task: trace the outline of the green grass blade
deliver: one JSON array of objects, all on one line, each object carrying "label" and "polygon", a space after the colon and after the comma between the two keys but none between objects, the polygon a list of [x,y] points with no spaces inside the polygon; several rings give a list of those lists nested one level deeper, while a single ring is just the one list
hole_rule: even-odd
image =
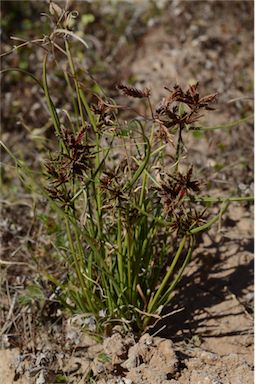
[{"label": "green grass blade", "polygon": [[145,156],[142,162],[138,168],[130,181],[124,186],[123,191],[127,191],[127,190],[131,189],[138,179],[145,169],[148,163],[150,158],[150,154],[151,150],[149,141],[145,134],[143,132],[144,139],[146,142],[146,146],[147,148]]},{"label": "green grass blade", "polygon": [[[43,88],[44,90],[47,103],[50,113],[55,129],[56,133],[60,140],[61,137],[61,135],[60,122],[55,107],[50,96],[47,80],[47,62],[48,54],[46,54],[44,58],[43,65]],[[64,145],[63,141],[62,144],[63,145]]]}]

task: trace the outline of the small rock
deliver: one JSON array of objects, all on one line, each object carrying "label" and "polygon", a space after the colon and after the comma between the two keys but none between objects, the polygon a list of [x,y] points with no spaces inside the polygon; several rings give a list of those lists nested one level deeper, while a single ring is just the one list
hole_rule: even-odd
[{"label": "small rock", "polygon": [[41,370],[39,375],[38,378],[37,378],[35,383],[38,384],[44,384],[46,383],[45,376],[44,378],[45,373],[44,370]]}]

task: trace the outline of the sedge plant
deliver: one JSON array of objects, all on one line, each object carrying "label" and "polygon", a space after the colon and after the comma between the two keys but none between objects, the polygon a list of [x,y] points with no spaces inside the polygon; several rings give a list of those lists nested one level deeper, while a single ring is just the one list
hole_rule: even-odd
[{"label": "sedge plant", "polygon": [[[37,45],[42,43],[45,52],[42,67],[42,79],[35,79],[43,90],[58,143],[57,149],[43,164],[44,173],[43,192],[54,211],[66,240],[65,259],[68,270],[67,282],[63,284],[52,277],[60,289],[60,299],[72,311],[85,314],[92,318],[97,329],[101,330],[119,321],[142,330],[160,316],[161,309],[169,303],[194,250],[197,234],[207,230],[222,217],[231,200],[242,200],[242,198],[215,198],[202,195],[203,185],[196,177],[196,170],[184,161],[184,146],[183,135],[198,129],[196,125],[203,111],[213,109],[217,94],[200,97],[198,84],[191,85],[184,91],[178,84],[171,89],[166,88],[167,95],[155,108],[152,104],[149,89],[140,89],[123,84],[117,84],[118,91],[128,98],[128,105],[131,98],[139,98],[146,108],[146,113],[142,115],[131,109],[118,104],[103,94],[89,90],[76,67],[75,53],[70,43],[76,36],[72,30],[75,14],[50,2],[50,17],[54,23],[54,29],[50,37],[36,40]],[[59,51],[66,61],[63,71],[72,106],[69,112],[65,111],[65,121],[61,119],[52,98],[48,78],[54,69],[48,70],[48,63],[55,50]],[[220,204],[219,213],[211,217],[208,204]],[[123,119],[123,110],[128,118]],[[86,42],[78,38],[85,47]]]}]

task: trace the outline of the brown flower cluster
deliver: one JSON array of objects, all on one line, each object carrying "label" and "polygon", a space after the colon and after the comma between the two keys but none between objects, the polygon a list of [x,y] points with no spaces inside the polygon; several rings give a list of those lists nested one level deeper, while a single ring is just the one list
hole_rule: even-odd
[{"label": "brown flower cluster", "polygon": [[68,153],[63,153],[63,158],[61,162],[62,167],[64,168],[68,178],[74,179],[77,176],[82,178],[86,170],[90,168],[91,160],[95,154],[91,151],[94,149],[94,145],[91,145],[85,142],[84,143],[85,133],[85,129],[86,128],[82,127],[76,136],[68,129],[63,130],[63,140],[67,149]]},{"label": "brown flower cluster", "polygon": [[162,182],[161,186],[159,190],[159,194],[163,202],[165,212],[168,214],[172,213],[177,207],[179,207],[185,196],[190,195],[194,192],[199,192],[200,190],[199,180],[192,180],[192,172],[193,170],[191,166],[185,175],[179,172],[177,174],[173,175],[168,174],[166,180],[167,181]]},{"label": "brown flower cluster", "polygon": [[176,233],[180,233],[183,234],[190,230],[191,226],[198,226],[206,222],[203,218],[206,211],[204,208],[201,212],[197,212],[195,208],[191,208],[188,210],[182,209],[182,208],[174,212],[172,221],[171,226],[172,231],[176,231]]},{"label": "brown flower cluster", "polygon": [[83,126],[76,135],[68,129],[62,129],[62,139],[63,147],[58,155],[50,160],[45,165],[48,178],[50,181],[50,188],[46,188],[51,198],[62,201],[63,203],[67,203],[72,198],[69,189],[68,191],[67,183],[71,181],[74,183],[75,178],[80,178],[82,181],[85,176],[87,169],[90,169],[91,160],[95,154],[91,151],[94,149],[94,145],[87,144],[85,140],[85,129]]},{"label": "brown flower cluster", "polygon": [[114,126],[116,118],[116,107],[113,105],[109,104],[101,98],[100,99],[97,95],[98,99],[97,102],[91,105],[91,108],[92,112],[98,116],[97,128],[99,132],[103,130],[106,127],[110,127]]},{"label": "brown flower cluster", "polygon": [[195,209],[191,207],[188,201],[186,201],[185,197],[192,199],[200,192],[201,183],[197,180],[192,178],[193,170],[191,166],[185,174],[178,172],[173,175],[168,174],[158,190],[159,192],[165,212],[171,221],[171,230],[176,232],[177,234],[181,233],[185,233],[194,225],[198,225],[204,222],[203,217],[206,209],[204,209],[198,213]]},{"label": "brown flower cluster", "polygon": [[[209,95],[204,97],[200,97],[198,90],[198,83],[194,84],[196,85],[191,85],[185,93],[179,85],[174,86],[173,90],[171,90],[166,87],[164,88],[169,91],[169,95],[163,99],[163,100],[159,105],[156,110],[157,118],[163,125],[169,129],[178,126],[183,127],[194,123],[202,117],[200,112],[202,109],[209,110],[214,110],[210,105],[216,101],[217,93]],[[188,110],[180,111],[179,103],[185,104],[188,108]]]},{"label": "brown flower cluster", "polygon": [[107,201],[111,203],[107,206],[110,208],[116,207],[120,208],[124,208],[128,201],[128,196],[123,192],[123,188],[125,181],[125,174],[124,170],[118,167],[114,170],[105,170],[100,180],[100,187],[101,189],[107,197]]},{"label": "brown flower cluster", "polygon": [[[118,84],[117,89],[127,96],[137,98],[147,98],[149,105],[153,121],[158,124],[159,129],[156,135],[165,142],[173,144],[173,138],[172,134],[176,131],[174,128],[179,128],[180,132],[179,137],[179,150],[182,140],[181,131],[187,126],[191,129],[196,129],[192,125],[202,117],[201,110],[213,110],[211,104],[215,103],[217,95],[217,93],[201,97],[198,90],[199,85],[198,81],[195,85],[190,85],[185,92],[179,85],[175,85],[172,90],[166,87],[165,88],[169,93],[156,108],[156,114],[153,110],[150,99],[150,90],[146,88],[142,90],[137,88],[128,86],[123,84]],[[180,109],[181,104],[185,107]]]},{"label": "brown flower cluster", "polygon": [[136,98],[148,98],[150,95],[150,90],[147,88],[141,90],[137,88],[128,86],[123,84],[119,84],[116,86],[124,95]]}]

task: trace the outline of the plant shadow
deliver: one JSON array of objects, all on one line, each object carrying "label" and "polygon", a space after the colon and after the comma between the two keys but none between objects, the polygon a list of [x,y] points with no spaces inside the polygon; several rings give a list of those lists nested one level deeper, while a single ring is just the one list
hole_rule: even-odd
[{"label": "plant shadow", "polygon": [[[240,334],[240,330],[225,332],[221,332],[212,325],[205,327],[205,322],[212,320],[218,321],[229,316],[237,316],[241,313],[236,311],[225,313],[220,312],[212,314],[210,308],[225,302],[231,293],[245,307],[245,311],[249,312],[250,308],[245,302],[245,296],[248,288],[253,286],[253,257],[248,257],[244,262],[236,264],[237,260],[236,255],[246,252],[253,254],[253,238],[239,239],[235,240],[223,237],[220,244],[216,242],[210,237],[211,242],[210,245],[198,244],[198,251],[195,256],[190,265],[190,271],[188,266],[186,272],[181,281],[178,290],[170,303],[162,312],[162,319],[149,328],[148,332],[152,335],[156,335],[160,337],[169,338],[176,342],[183,340],[189,340],[196,335],[200,337],[214,337],[231,336]],[[250,329],[242,329],[242,334],[246,334],[250,333]],[[223,247],[227,250],[223,252],[219,249]]]}]

